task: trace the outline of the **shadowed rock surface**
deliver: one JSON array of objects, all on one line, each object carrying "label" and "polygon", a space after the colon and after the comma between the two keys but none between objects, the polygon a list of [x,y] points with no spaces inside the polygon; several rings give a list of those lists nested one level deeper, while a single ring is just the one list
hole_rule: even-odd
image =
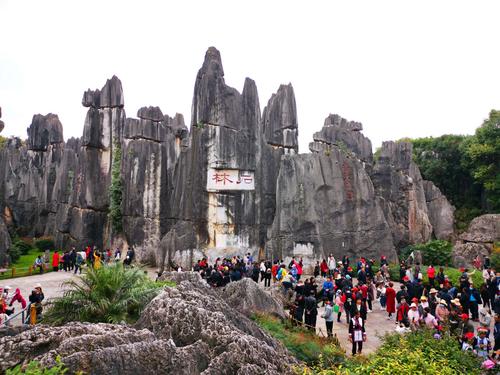
[{"label": "shadowed rock surface", "polygon": [[305,264],[314,265],[314,261],[325,257],[325,254],[333,253],[335,257],[340,258],[345,254],[353,258],[360,253],[368,257],[378,257],[383,254],[391,260],[396,260],[397,256],[392,241],[391,231],[375,193],[371,180],[360,162],[346,154],[337,147],[333,147],[329,155],[320,154],[286,155],[282,160],[277,186],[277,211],[274,222],[269,234],[268,251],[273,255],[273,259],[284,259],[288,262],[292,256],[304,258]]},{"label": "shadowed rock surface", "polygon": [[452,241],[454,234],[454,215],[455,209],[437,187],[430,181],[423,181],[423,185],[427,204],[429,220],[432,226],[434,235],[437,239],[442,240]]},{"label": "shadowed rock surface", "polygon": [[310,144],[311,152],[316,152],[320,149],[327,151],[332,145],[352,151],[361,161],[367,163],[370,168],[373,163],[373,158],[371,141],[361,133],[362,127],[362,123],[347,120],[336,114],[330,114],[325,120],[324,125],[320,132],[314,133],[313,138],[314,142]]},{"label": "shadowed rock surface", "polygon": [[400,249],[410,244],[426,242],[431,239],[432,227],[429,218],[423,182],[418,166],[412,160],[412,144],[407,142],[383,142],[379,158],[375,165],[371,176],[377,195],[383,198],[383,209],[390,225],[395,246]]},{"label": "shadowed rock surface", "polygon": [[452,255],[453,263],[457,266],[462,266],[471,267],[478,256],[483,261],[486,256],[490,256],[493,250],[494,243],[500,241],[500,214],[487,214],[474,218],[471,222],[467,231],[461,234],[458,240],[455,244]]},{"label": "shadowed rock surface", "polygon": [[243,278],[242,280],[230,283],[225,286],[222,291],[222,299],[230,306],[248,317],[255,313],[267,313],[285,319],[286,315],[281,301],[273,297],[265,291],[261,285],[256,283],[251,278]]}]

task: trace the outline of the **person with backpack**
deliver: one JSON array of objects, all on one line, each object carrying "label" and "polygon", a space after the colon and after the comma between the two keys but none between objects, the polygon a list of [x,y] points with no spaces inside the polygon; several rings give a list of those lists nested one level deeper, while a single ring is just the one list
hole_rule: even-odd
[{"label": "person with backpack", "polygon": [[332,330],[333,332],[333,326],[334,316],[332,304],[328,299],[325,303],[326,303],[325,310],[322,316],[325,320],[327,334],[328,338],[333,336]]}]

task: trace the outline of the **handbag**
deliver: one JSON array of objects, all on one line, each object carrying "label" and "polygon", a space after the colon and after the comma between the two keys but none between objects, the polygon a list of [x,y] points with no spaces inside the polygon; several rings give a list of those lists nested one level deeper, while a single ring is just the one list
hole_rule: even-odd
[{"label": "handbag", "polygon": [[334,305],[333,307],[333,311],[336,313],[338,313],[340,309],[341,308],[337,305]]}]

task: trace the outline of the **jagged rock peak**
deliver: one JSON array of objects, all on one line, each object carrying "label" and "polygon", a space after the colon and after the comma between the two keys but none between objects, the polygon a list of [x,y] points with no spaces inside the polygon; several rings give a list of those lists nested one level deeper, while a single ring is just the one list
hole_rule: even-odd
[{"label": "jagged rock peak", "polygon": [[348,130],[355,131],[359,131],[363,130],[363,127],[361,123],[353,121],[349,121],[343,118],[337,114],[329,114],[326,118],[324,123],[324,127],[331,126],[342,128]]},{"label": "jagged rock peak", "polygon": [[100,105],[100,90],[97,89],[95,90],[88,89],[88,90],[84,92],[82,100],[82,105],[85,107],[91,107],[98,108]]},{"label": "jagged rock peak", "polygon": [[298,152],[298,126],[296,104],[294,91],[290,82],[288,85],[281,85],[276,93],[272,95],[267,105],[264,109],[262,118],[265,137],[266,141],[271,145],[280,146],[288,148],[293,148]]},{"label": "jagged rock peak", "polygon": [[204,62],[201,69],[199,70],[197,78],[200,80],[203,74],[211,74],[222,77],[224,76],[224,72],[220,52],[214,47],[209,47],[205,55]]},{"label": "jagged rock peak", "polygon": [[82,104],[84,107],[105,108],[111,108],[118,107],[122,108],[124,105],[123,91],[121,82],[117,76],[113,75],[112,78],[107,80],[106,83],[101,90],[93,90],[89,89],[85,91],[82,100]]},{"label": "jagged rock peak", "polygon": [[56,144],[64,142],[63,135],[63,128],[61,122],[56,114],[50,113],[44,116],[40,114],[34,115],[31,124],[27,130],[28,136],[28,149],[36,151],[46,151],[49,145]]},{"label": "jagged rock peak", "polygon": [[182,114],[178,113],[177,112],[173,118],[167,115],[164,115],[164,121],[166,125],[170,128],[175,136],[180,138],[182,139],[186,138],[189,132],[187,127],[185,124],[184,118]]},{"label": "jagged rock peak", "polygon": [[149,120],[156,122],[160,122],[164,120],[164,116],[160,108],[158,107],[154,107],[150,106],[148,107],[143,107],[138,110],[137,115],[140,119]]},{"label": "jagged rock peak", "polygon": [[100,107],[124,107],[124,102],[122,84],[118,77],[114,75],[110,80],[109,78],[104,86],[101,90],[100,103]]},{"label": "jagged rock peak", "polygon": [[382,145],[379,158],[378,163],[382,164],[386,163],[390,164],[397,170],[405,169],[405,170],[409,168],[412,161],[412,151],[413,147],[410,142],[404,142],[400,141],[396,142],[392,141],[384,141]]}]

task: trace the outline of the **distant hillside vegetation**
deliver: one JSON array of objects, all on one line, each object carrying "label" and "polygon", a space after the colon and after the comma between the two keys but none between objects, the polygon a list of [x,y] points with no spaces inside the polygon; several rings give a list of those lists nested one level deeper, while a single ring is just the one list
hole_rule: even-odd
[{"label": "distant hillside vegetation", "polygon": [[500,213],[500,111],[492,110],[488,117],[472,136],[452,135],[445,135],[435,138],[431,137],[414,139],[405,139],[413,144],[413,155],[424,179],[434,182],[457,209],[456,214],[457,226],[459,230],[464,230],[472,218],[485,213]]}]

